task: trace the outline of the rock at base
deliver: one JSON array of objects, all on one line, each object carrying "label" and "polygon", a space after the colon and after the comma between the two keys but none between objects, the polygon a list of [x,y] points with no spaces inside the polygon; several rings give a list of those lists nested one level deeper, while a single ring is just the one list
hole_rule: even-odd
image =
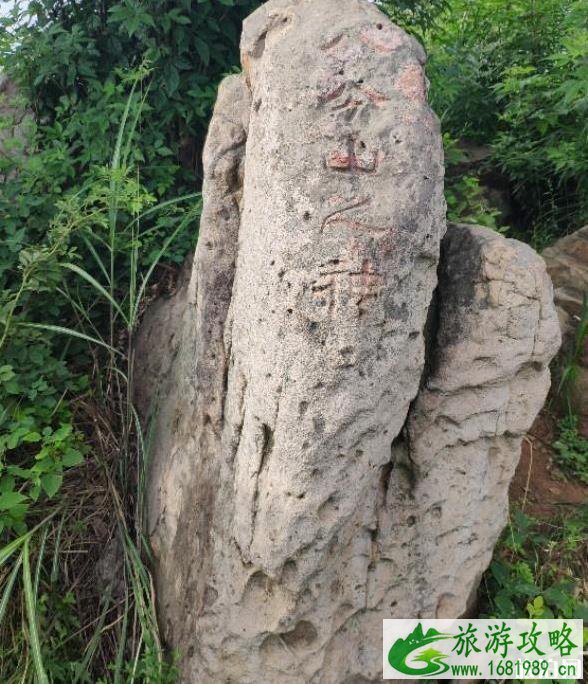
[{"label": "rock at base", "polygon": [[407,581],[412,583],[413,592],[399,613],[444,618],[463,616],[469,611],[483,571],[489,566],[495,544],[507,520],[509,485],[519,460],[522,440],[544,403],[550,384],[549,364],[559,346],[560,337],[551,284],[542,260],[528,245],[506,238],[484,227],[460,225],[450,226],[442,244],[440,279],[433,308],[428,360],[423,386],[410,412],[388,490],[389,525],[382,537],[387,541],[386,554],[398,558],[403,549]]},{"label": "rock at base", "polygon": [[567,388],[567,393],[570,400],[572,409],[580,418],[580,428],[588,438],[588,337],[581,342],[577,339],[578,331],[583,314],[584,297],[588,297],[588,225],[572,234],[561,239],[542,253],[555,288],[555,301],[564,339],[562,350],[559,356],[556,370],[560,374],[572,357],[577,367],[577,377],[572,386]]}]

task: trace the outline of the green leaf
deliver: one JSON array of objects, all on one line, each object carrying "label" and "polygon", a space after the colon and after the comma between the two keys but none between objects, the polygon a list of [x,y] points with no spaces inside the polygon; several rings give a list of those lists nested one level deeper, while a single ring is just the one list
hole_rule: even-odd
[{"label": "green leaf", "polygon": [[494,601],[496,606],[499,612],[499,617],[503,617],[507,618],[512,617],[516,614],[516,609],[511,599],[505,594],[501,593],[496,595]]},{"label": "green leaf", "polygon": [[179,72],[174,66],[170,65],[165,71],[165,75],[167,88],[170,95],[174,94],[178,89],[180,81]]},{"label": "green leaf", "polygon": [[36,610],[36,597],[33,592],[30,563],[29,548],[29,540],[27,537],[23,547],[23,580],[28,629],[28,636],[38,683],[41,684],[50,684],[45,671],[42,658]]},{"label": "green leaf", "polygon": [[54,473],[47,473],[41,476],[41,484],[43,489],[47,495],[51,498],[55,495],[60,488],[64,477],[60,474]]},{"label": "green leaf", "polygon": [[23,436],[23,442],[28,443],[32,443],[41,441],[42,437],[38,432],[29,432]]},{"label": "green leaf", "polygon": [[175,23],[183,25],[187,25],[191,24],[190,18],[186,16],[181,14],[179,9],[175,8],[170,11],[168,15]]},{"label": "green leaf", "polygon": [[558,610],[563,611],[569,603],[573,586],[568,584],[563,587],[554,586],[548,589],[543,592],[543,596],[546,602],[556,607]]},{"label": "green leaf", "polygon": [[11,475],[3,475],[0,479],[0,493],[11,491],[14,489],[15,482],[15,478]]},{"label": "green leaf", "polygon": [[543,596],[536,596],[533,601],[528,603],[526,607],[529,617],[534,618],[538,618],[542,617],[545,611],[545,604]]},{"label": "green leaf", "polygon": [[81,464],[84,460],[83,454],[79,451],[75,449],[69,448],[64,454],[61,460],[63,466],[68,467],[72,467]]},{"label": "green leaf", "polygon": [[196,49],[203,63],[207,66],[210,60],[210,50],[208,44],[201,39],[196,37],[194,42],[195,42]]},{"label": "green leaf", "polygon": [[20,504],[24,503],[27,499],[27,497],[20,493],[15,491],[11,491],[9,492],[4,492],[0,494],[0,511],[7,511]]},{"label": "green leaf", "polygon": [[40,495],[41,491],[40,481],[35,481],[35,482],[32,487],[30,487],[29,491],[29,495],[31,499],[35,502],[37,501]]},{"label": "green leaf", "polygon": [[15,374],[12,365],[2,365],[0,368],[0,382],[6,383],[10,380],[15,377]]},{"label": "green leaf", "polygon": [[504,563],[497,561],[493,561],[490,567],[490,571],[497,582],[501,587],[507,584],[509,577],[509,573],[507,568]]},{"label": "green leaf", "polygon": [[10,474],[25,480],[31,479],[32,471],[30,468],[24,469],[18,466],[7,466],[7,470]]}]

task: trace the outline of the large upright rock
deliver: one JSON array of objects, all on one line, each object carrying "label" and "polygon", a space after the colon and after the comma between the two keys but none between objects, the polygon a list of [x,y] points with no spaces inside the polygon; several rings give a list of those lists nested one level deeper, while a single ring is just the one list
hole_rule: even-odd
[{"label": "large upright rock", "polygon": [[364,1],[316,0],[298,3],[273,0],[246,20],[242,42],[243,64],[252,102],[245,163],[244,201],[230,319],[225,332],[231,356],[226,395],[225,423],[228,471],[223,475],[234,482],[233,536],[242,561],[277,579],[288,561],[301,565],[297,577],[314,571],[336,534],[343,532],[390,457],[390,439],[400,430],[419,385],[424,353],[422,332],[436,276],[440,240],[445,230],[442,153],[437,121],[426,104],[422,50]]},{"label": "large upright rock", "polygon": [[[244,78],[232,77],[221,89],[205,153],[205,206],[190,298],[171,396],[160,408],[151,495],[151,530],[159,565],[160,603],[169,641],[184,654],[186,678],[196,681],[253,681],[289,670],[291,681],[304,681],[318,673],[330,639],[365,603],[376,505],[373,494],[390,459],[390,449],[418,389],[424,358],[423,328],[436,277],[440,239],[445,231],[442,152],[438,123],[426,103],[422,49],[364,0],[287,2],[273,0],[246,21],[242,43]],[[283,640],[305,653],[298,663],[284,664]],[[246,134],[244,185],[237,240],[240,171]],[[238,256],[231,297],[234,251]]]},{"label": "large upright rock", "polygon": [[[169,316],[161,338],[174,357],[158,387],[149,496],[149,530],[155,554],[159,611],[167,643],[180,652],[185,682],[352,683],[381,680],[381,620],[386,617],[462,613],[503,522],[507,481],[517,460],[521,434],[543,398],[548,378],[546,364],[554,343],[550,287],[539,259],[528,249],[487,232],[456,228],[448,239],[436,314],[430,309],[444,227],[442,147],[438,123],[427,104],[422,48],[365,0],[271,0],[246,20],[242,42],[243,77],[231,76],[221,86],[205,150],[204,212],[191,282],[176,305],[177,331],[172,341]],[[432,364],[425,374],[425,332],[428,320]],[[142,364],[137,377],[144,388],[151,365]],[[151,321],[144,328],[152,346],[157,324]]]}]

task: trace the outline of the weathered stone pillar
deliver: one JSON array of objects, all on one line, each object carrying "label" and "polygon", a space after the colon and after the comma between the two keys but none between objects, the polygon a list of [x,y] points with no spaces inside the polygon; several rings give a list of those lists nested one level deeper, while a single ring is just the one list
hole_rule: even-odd
[{"label": "weathered stone pillar", "polygon": [[[442,148],[439,124],[427,104],[423,49],[365,0],[270,0],[245,22],[242,44],[243,76],[229,77],[221,86],[205,149],[204,212],[192,276],[173,324],[146,323],[138,357],[152,355],[158,333],[174,358],[164,368],[157,396],[149,502],[160,615],[167,643],[180,652],[185,682],[343,683],[381,681],[381,619],[462,613],[504,521],[506,491],[524,431],[543,400],[552,345],[550,288],[540,261],[530,250],[486,234],[456,227],[447,243],[437,309],[430,309],[445,226]],[[523,258],[529,275],[519,284],[517,264]],[[430,366],[425,365],[425,330],[430,338]],[[509,252],[497,266],[491,250]],[[145,392],[145,375],[139,363],[138,378]],[[482,492],[485,508],[475,508]]]},{"label": "weathered stone pillar", "polygon": [[551,284],[542,259],[527,245],[478,226],[451,225],[443,241],[439,283],[432,311],[428,358],[419,395],[411,408],[405,429],[396,445],[380,536],[383,555],[396,559],[410,593],[397,589],[393,598],[397,615],[449,618],[466,614],[483,573],[489,565],[496,542],[507,521],[509,485],[519,459],[522,439],[543,405],[550,385],[549,363],[558,349],[560,337]]}]

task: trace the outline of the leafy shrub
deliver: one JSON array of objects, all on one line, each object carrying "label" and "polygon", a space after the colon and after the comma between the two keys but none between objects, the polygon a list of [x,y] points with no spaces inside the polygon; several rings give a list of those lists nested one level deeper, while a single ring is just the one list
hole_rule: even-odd
[{"label": "leafy shrub", "polygon": [[519,0],[507,3],[502,0],[454,0],[427,38],[430,55],[428,74],[431,81],[431,103],[441,117],[444,129],[455,138],[468,138],[490,146],[493,151],[493,166],[502,173],[512,189],[519,216],[516,226],[522,236],[540,248],[557,237],[577,229],[588,220],[588,70],[586,56],[588,48],[588,7],[584,0]]},{"label": "leafy shrub", "polygon": [[584,1],[574,3],[563,23],[563,34],[557,49],[536,65],[511,66],[504,71],[502,80],[494,89],[501,105],[500,130],[494,143],[494,159],[512,181],[514,193],[533,221],[538,223],[545,234],[556,236],[576,229],[588,221],[588,60],[588,6]]},{"label": "leafy shrub", "polygon": [[92,0],[36,0],[23,10],[19,27],[10,22],[15,35],[5,60],[6,70],[15,78],[32,104],[37,119],[53,130],[50,137],[59,136],[78,167],[87,168],[89,163],[106,164],[116,136],[118,98],[116,73],[135,69],[145,61],[152,69],[152,86],[149,91],[140,129],[135,136],[142,142],[135,151],[142,159],[142,175],[145,186],[160,197],[173,186],[175,192],[196,190],[201,146],[220,78],[238,63],[238,43],[242,19],[260,4],[259,0],[179,0],[175,2],[168,0],[106,0],[98,4]]},{"label": "leafy shrub", "polygon": [[[84,375],[75,376],[67,367],[63,357],[56,354],[51,341],[36,328],[27,327],[41,316],[46,320],[59,315],[64,308],[57,297],[61,280],[59,261],[64,258],[73,258],[75,253],[70,244],[73,225],[65,225],[56,220],[46,231],[46,242],[23,246],[15,254],[11,251],[4,264],[5,287],[0,294],[0,352],[3,356],[0,371],[0,492],[0,539],[12,533],[23,534],[26,528],[26,516],[31,505],[43,495],[53,497],[58,492],[65,468],[79,464],[83,459],[84,447],[81,435],[74,427],[68,397],[85,389],[87,381]],[[6,206],[3,194],[0,205]]]},{"label": "leafy shrub", "polygon": [[565,32],[564,21],[573,0],[515,0],[509,3],[502,0],[453,0],[437,26],[428,36],[429,60],[428,72],[432,83],[431,100],[434,108],[442,118],[447,131],[456,137],[467,137],[487,143],[497,130],[502,107],[494,88],[502,82],[504,71],[514,67],[538,66],[559,47],[561,38]]},{"label": "leafy shrub", "polygon": [[564,517],[559,521],[545,524],[531,518],[519,511],[515,513],[496,550],[494,559],[484,579],[483,615],[501,618],[529,617],[534,618],[549,618],[556,617],[588,619],[588,597],[582,587],[582,556],[586,551],[588,535],[588,507],[582,507],[575,513]]},{"label": "leafy shrub", "polygon": [[408,31],[422,35],[429,29],[433,27],[438,16],[446,9],[450,6],[450,0],[377,0],[378,3],[393,21],[404,28]]},{"label": "leafy shrub", "polygon": [[[115,636],[120,640],[113,668],[117,682],[127,670],[130,678],[155,683],[172,680],[173,670],[163,658],[151,593],[151,579],[143,561],[143,484],[145,477],[144,441],[131,403],[133,340],[142,301],[156,267],[174,239],[197,220],[200,205],[197,193],[155,204],[155,196],[142,185],[132,143],[146,99],[140,87],[146,74],[141,68],[134,74],[122,110],[111,162],[106,166],[91,166],[78,182],[78,186],[62,193],[54,205],[44,236],[20,249],[0,299],[0,348],[7,363],[0,368],[0,396],[5,408],[0,428],[0,520],[6,545],[0,552],[0,567],[9,565],[3,576],[3,603],[13,596],[13,620],[27,624],[26,636],[0,626],[0,672],[15,672],[23,682],[34,667],[37,681],[95,681],[91,668],[102,639],[106,616],[112,611],[111,581],[106,596],[94,596],[97,626],[93,632],[81,620],[81,606],[58,600],[60,595],[68,596],[67,582],[59,574],[60,529],[56,532],[50,520],[59,513],[69,520],[68,535],[83,521],[83,507],[66,494],[58,503],[33,506],[43,493],[50,498],[58,494],[67,468],[80,464],[89,449],[76,426],[72,400],[73,392],[91,395],[92,402],[110,415],[97,432],[112,430],[117,457],[109,468],[102,453],[92,453],[92,458],[107,472],[105,489],[110,492],[110,516],[121,546],[121,565],[126,577],[124,606],[118,604],[124,627]],[[161,226],[159,215],[166,219],[169,233],[157,246],[155,255],[141,258],[142,251],[156,248],[148,237]],[[90,389],[80,369],[100,370]],[[62,635],[67,628],[90,637],[88,643]],[[50,574],[44,552],[50,545],[54,553]],[[127,641],[127,619],[133,622],[134,638]],[[24,595],[25,615],[18,596]],[[9,183],[22,182],[20,174]],[[20,658],[23,643],[29,644]],[[128,502],[128,511],[119,502]]]},{"label": "leafy shrub", "polygon": [[500,212],[490,206],[480,186],[480,181],[478,177],[470,173],[464,173],[459,169],[465,160],[465,155],[458,145],[458,141],[446,133],[443,138],[444,142],[446,172],[445,189],[445,196],[447,204],[447,217],[449,221],[460,223],[470,223],[485,226],[497,230],[497,218]]},{"label": "leafy shrub", "polygon": [[86,390],[85,377],[74,378],[61,360],[54,357],[51,349],[43,339],[41,333],[34,331],[17,337],[3,356],[4,364],[0,368],[0,533],[14,532],[22,535],[26,529],[26,517],[31,504],[39,500],[42,495],[50,498],[56,495],[62,483],[64,469],[82,463],[86,449],[83,438],[74,426],[71,408],[65,396]]}]

